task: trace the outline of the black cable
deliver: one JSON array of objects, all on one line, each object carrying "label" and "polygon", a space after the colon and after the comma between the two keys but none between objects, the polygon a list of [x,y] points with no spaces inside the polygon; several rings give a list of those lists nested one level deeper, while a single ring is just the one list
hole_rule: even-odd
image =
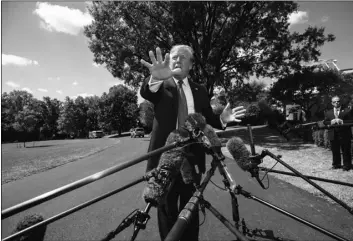
[{"label": "black cable", "polygon": [[268,172],[274,168],[279,162],[278,161],[268,170],[267,170],[261,180],[262,182],[266,176],[267,178],[268,186],[264,189],[269,189],[270,185],[269,176],[268,177]]},{"label": "black cable", "polygon": [[224,191],[227,191],[227,189],[221,187],[216,184],[211,180],[210,181],[211,183],[220,189]]}]

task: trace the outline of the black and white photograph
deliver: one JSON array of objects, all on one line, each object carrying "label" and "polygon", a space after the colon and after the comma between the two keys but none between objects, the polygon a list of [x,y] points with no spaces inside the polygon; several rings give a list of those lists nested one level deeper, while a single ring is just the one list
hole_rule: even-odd
[{"label": "black and white photograph", "polygon": [[353,241],[353,1],[122,1],[1,1],[1,241],[158,241],[312,241]]}]

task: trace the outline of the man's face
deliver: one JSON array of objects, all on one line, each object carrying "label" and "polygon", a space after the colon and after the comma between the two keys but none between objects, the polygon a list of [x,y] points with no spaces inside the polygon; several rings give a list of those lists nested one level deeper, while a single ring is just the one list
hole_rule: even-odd
[{"label": "man's face", "polygon": [[175,72],[174,77],[178,79],[183,79],[188,76],[189,71],[193,68],[192,67],[191,54],[186,50],[182,48],[179,48],[170,53],[170,66],[171,70],[178,70],[176,71]]},{"label": "man's face", "polygon": [[340,102],[340,98],[336,97],[335,97],[333,98],[332,99],[332,104],[335,108],[339,108],[341,104]]}]

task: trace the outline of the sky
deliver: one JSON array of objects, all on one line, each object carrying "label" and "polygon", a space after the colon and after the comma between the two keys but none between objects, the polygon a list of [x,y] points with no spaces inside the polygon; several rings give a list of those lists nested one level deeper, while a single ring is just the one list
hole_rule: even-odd
[{"label": "sky", "polygon": [[[83,27],[93,20],[86,10],[87,2],[1,2],[1,52],[2,56],[1,81],[2,93],[14,90],[25,90],[32,93],[34,97],[41,100],[45,95],[63,101],[66,96],[74,98],[80,95],[84,97],[95,95],[100,96],[115,84],[122,84],[121,80],[114,78],[104,66],[97,66],[93,61],[93,55],[88,46],[88,40],[83,33]],[[321,59],[336,59],[339,69],[353,68],[353,2],[298,2],[300,10],[289,17],[290,31],[296,31],[301,33],[309,26],[325,27],[325,34],[331,33],[336,36],[336,40],[320,48],[322,54]],[[273,80],[264,80],[268,85]],[[143,99],[138,95],[139,104]]]}]

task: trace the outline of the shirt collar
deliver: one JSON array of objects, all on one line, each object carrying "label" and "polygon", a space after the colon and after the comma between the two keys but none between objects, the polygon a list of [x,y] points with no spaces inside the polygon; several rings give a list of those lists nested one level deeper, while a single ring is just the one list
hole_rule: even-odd
[{"label": "shirt collar", "polygon": [[[189,86],[188,79],[186,76],[183,80],[183,84],[186,84],[184,85]],[[177,85],[179,81],[179,80],[173,77],[173,81],[174,80]]]}]

